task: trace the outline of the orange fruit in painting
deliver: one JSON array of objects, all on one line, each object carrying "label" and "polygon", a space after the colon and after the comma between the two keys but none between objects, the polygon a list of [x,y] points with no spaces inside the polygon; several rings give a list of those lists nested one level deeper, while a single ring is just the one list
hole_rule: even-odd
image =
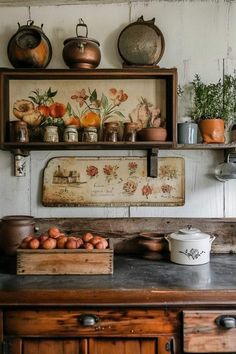
[{"label": "orange fruit in painting", "polygon": [[79,117],[75,116],[72,116],[67,119],[66,120],[65,124],[68,125],[74,125],[78,128],[76,129],[79,129],[81,124],[80,121]]},{"label": "orange fruit in painting", "polygon": [[63,103],[55,102],[49,106],[49,113],[52,118],[60,118],[64,116],[66,112],[66,107]]},{"label": "orange fruit in painting", "polygon": [[38,110],[44,117],[48,117],[50,113],[49,107],[45,105],[40,105],[38,106]]},{"label": "orange fruit in painting", "polygon": [[81,121],[82,128],[83,127],[87,127],[92,126],[98,128],[100,127],[100,124],[101,120],[100,115],[94,112],[90,111],[88,112],[82,116]]}]

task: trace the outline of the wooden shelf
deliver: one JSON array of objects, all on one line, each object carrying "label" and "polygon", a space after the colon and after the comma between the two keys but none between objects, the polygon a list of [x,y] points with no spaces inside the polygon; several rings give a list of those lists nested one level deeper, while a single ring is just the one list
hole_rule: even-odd
[{"label": "wooden shelf", "polygon": [[222,144],[177,144],[176,149],[179,150],[220,150],[231,149],[235,149],[236,147],[236,142],[232,142],[234,143]]},{"label": "wooden shelf", "polygon": [[134,143],[128,142],[118,142],[114,143],[110,142],[104,142],[100,142],[92,143],[85,143],[81,142],[75,143],[67,143],[63,142],[55,143],[33,142],[29,143],[6,143],[2,144],[1,148],[5,150],[11,150],[13,151],[17,149],[30,151],[31,150],[126,150],[131,149],[135,150],[140,149],[151,149],[155,148],[162,149],[169,149],[173,148],[173,143],[168,141],[162,142],[132,142]]}]

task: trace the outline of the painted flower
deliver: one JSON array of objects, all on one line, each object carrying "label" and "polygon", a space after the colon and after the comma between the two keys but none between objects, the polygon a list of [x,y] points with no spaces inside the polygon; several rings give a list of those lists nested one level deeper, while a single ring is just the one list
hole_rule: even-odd
[{"label": "painted flower", "polygon": [[138,166],[136,162],[130,162],[129,161],[128,168],[130,175],[134,174],[136,171]]},{"label": "painted flower", "polygon": [[97,176],[98,174],[98,168],[96,166],[90,165],[88,166],[87,167],[86,172],[88,176],[93,177]]},{"label": "painted flower", "polygon": [[117,176],[117,171],[119,167],[118,165],[110,166],[112,165],[105,165],[103,169],[103,171],[106,176],[108,181],[112,180],[113,178],[117,178],[118,174]]},{"label": "painted flower", "polygon": [[147,197],[153,193],[153,188],[148,184],[147,184],[143,186],[142,189],[142,194],[144,197],[145,195],[147,199],[149,198]]},{"label": "painted flower", "polygon": [[114,106],[118,106],[122,103],[120,102],[124,102],[128,99],[128,95],[122,90],[117,90],[116,88],[112,88],[109,90],[109,94],[111,101],[112,101]]},{"label": "painted flower", "polygon": [[165,194],[170,194],[173,188],[174,187],[168,184],[163,184],[161,187],[162,192]]},{"label": "painted flower", "polygon": [[85,89],[80,90],[82,91],[76,91],[74,95],[71,96],[71,100],[72,99],[79,103],[79,107],[81,108],[84,104],[85,102],[89,97],[86,93]]},{"label": "painted flower", "polygon": [[162,165],[161,167],[160,165],[159,172],[159,176],[160,178],[175,179],[177,178],[177,172],[176,168],[171,167],[173,166],[167,165]]},{"label": "painted flower", "polygon": [[137,183],[135,181],[131,180],[130,180],[126,182],[125,182],[123,186],[123,188],[124,192],[125,192],[130,195],[134,194],[137,189]]}]

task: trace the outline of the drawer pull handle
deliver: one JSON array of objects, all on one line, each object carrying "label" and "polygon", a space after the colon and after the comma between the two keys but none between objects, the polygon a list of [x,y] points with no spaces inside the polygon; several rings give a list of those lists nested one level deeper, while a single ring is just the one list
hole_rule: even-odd
[{"label": "drawer pull handle", "polygon": [[90,314],[87,314],[79,316],[79,321],[81,324],[81,325],[86,327],[89,326],[93,326],[99,321],[99,317],[95,316],[97,315]]},{"label": "drawer pull handle", "polygon": [[229,329],[236,328],[236,314],[235,316],[227,315],[223,315],[216,318],[216,321],[217,325],[226,329]]}]

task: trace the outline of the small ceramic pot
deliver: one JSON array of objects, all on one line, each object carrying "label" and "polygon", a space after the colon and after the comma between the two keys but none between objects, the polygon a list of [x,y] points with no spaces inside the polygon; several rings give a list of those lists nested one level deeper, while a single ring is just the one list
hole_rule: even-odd
[{"label": "small ceramic pot", "polygon": [[23,239],[24,238],[30,235],[33,235],[36,230],[35,227],[35,221],[32,216],[18,215],[7,216],[3,217],[0,226],[0,247],[5,254],[10,255],[15,255],[16,251],[20,244]]},{"label": "small ceramic pot", "polygon": [[224,131],[224,119],[214,118],[212,119],[204,119],[200,120],[199,124],[199,128],[202,136],[203,142],[204,143],[223,143],[225,142]]},{"label": "small ceramic pot", "polygon": [[144,128],[139,131],[138,132],[138,139],[142,141],[166,141],[167,135],[167,131],[165,128],[159,127],[157,128],[153,127],[149,127],[151,128]]},{"label": "small ceramic pot", "polygon": [[165,237],[169,244],[170,258],[171,261],[178,264],[189,265],[197,265],[204,264],[209,262],[210,258],[211,245],[215,238],[215,237],[205,233],[203,233],[199,230],[191,227],[185,229],[181,229],[177,232],[166,236]]}]

